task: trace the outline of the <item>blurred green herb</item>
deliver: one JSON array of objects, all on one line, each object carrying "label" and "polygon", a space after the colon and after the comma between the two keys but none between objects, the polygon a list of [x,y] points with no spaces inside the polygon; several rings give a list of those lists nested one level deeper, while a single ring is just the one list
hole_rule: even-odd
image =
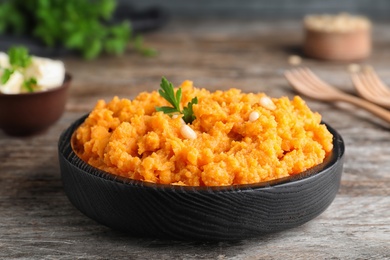
[{"label": "blurred green herb", "polygon": [[157,51],[155,49],[147,47],[144,46],[143,39],[142,37],[138,35],[138,36],[135,37],[134,42],[134,48],[143,55],[149,57],[157,55]]},{"label": "blurred green herb", "polygon": [[[16,71],[21,72],[19,73],[24,74],[25,70],[32,62],[32,56],[29,55],[28,49],[22,46],[16,46],[10,48],[7,53],[9,58],[10,68],[4,68],[3,73],[0,78],[1,84],[6,84],[9,80],[13,73]],[[33,77],[24,80],[22,86],[29,92],[33,92],[34,88],[37,84],[37,80]]]},{"label": "blurred green herb", "polygon": [[3,74],[1,76],[1,84],[3,84],[3,85],[7,83],[11,76],[14,72],[14,70],[12,69],[7,68],[3,70]]},{"label": "blurred green herb", "polygon": [[[116,0],[37,0],[33,1],[17,0],[4,0],[0,9],[0,34],[9,31],[19,34],[32,32],[32,36],[36,37],[49,47],[62,46],[79,52],[87,59],[92,59],[98,57],[102,52],[118,55],[123,53],[129,43],[138,51],[144,55],[149,56],[156,54],[155,50],[144,47],[141,36],[132,36],[131,26],[130,22],[124,21],[118,24],[108,24],[116,7]],[[32,28],[27,28],[32,24]]]},{"label": "blurred green herb", "polygon": [[22,46],[15,46],[17,47],[12,47],[8,50],[9,62],[12,67],[12,68],[17,69],[26,68],[30,65],[32,61],[32,57],[29,54],[29,53],[28,49]]},{"label": "blurred green herb", "polygon": [[34,78],[30,78],[26,80],[25,79],[22,86],[29,92],[33,92],[34,91],[34,87],[38,86],[37,85],[37,80]]},{"label": "blurred green herb", "polygon": [[175,94],[173,84],[164,77],[162,77],[159,92],[160,96],[161,96],[170,103],[173,107],[166,106],[156,107],[156,111],[161,111],[166,114],[170,114],[177,113],[183,114],[183,120],[187,123],[192,123],[196,118],[192,109],[193,105],[198,103],[197,97],[193,98],[189,103],[188,101],[187,107],[184,107],[182,111],[180,108],[180,104],[182,96],[182,90],[180,87]]}]

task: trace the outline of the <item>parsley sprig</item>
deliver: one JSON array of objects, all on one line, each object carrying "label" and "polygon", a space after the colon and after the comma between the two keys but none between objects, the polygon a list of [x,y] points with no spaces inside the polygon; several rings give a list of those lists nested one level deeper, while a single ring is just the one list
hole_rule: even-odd
[{"label": "parsley sprig", "polygon": [[[9,80],[14,72],[18,71],[23,74],[28,66],[32,63],[32,57],[30,56],[27,48],[20,46],[15,47],[11,47],[7,53],[9,58],[10,68],[4,68],[3,73],[0,78],[1,84],[6,84]],[[28,92],[33,92],[34,88],[37,84],[37,80],[33,77],[25,79],[22,85]]]},{"label": "parsley sprig", "polygon": [[161,89],[159,89],[159,94],[170,103],[173,107],[166,106],[156,107],[156,111],[161,111],[167,114],[173,114],[178,113],[183,114],[183,120],[187,123],[192,123],[196,118],[193,111],[193,105],[198,103],[197,97],[195,97],[181,110],[180,106],[182,95],[182,90],[180,87],[175,93],[173,84],[164,77],[163,76],[160,85]]}]

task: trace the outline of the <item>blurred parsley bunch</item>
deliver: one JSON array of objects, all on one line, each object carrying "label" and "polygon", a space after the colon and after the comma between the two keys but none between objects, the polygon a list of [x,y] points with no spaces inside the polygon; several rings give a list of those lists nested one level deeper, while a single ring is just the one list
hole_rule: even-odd
[{"label": "blurred parsley bunch", "polygon": [[150,56],[155,54],[155,50],[143,47],[142,37],[132,35],[131,26],[130,21],[124,21],[119,24],[110,24],[109,22],[116,7],[116,0],[5,0],[0,0],[0,33],[11,32],[15,34],[28,34],[40,40],[46,45],[51,47],[58,46],[63,46],[69,49],[78,51],[87,59],[91,59],[95,58],[104,52],[118,55],[124,52],[128,42],[132,43],[135,49],[145,55]]}]

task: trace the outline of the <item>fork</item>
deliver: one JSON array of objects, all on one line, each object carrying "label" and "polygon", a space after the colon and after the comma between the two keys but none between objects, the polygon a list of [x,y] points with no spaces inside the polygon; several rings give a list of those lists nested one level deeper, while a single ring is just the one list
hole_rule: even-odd
[{"label": "fork", "polygon": [[376,104],[390,109],[390,88],[386,86],[373,69],[365,69],[364,71],[352,73],[351,76],[352,81],[356,89],[360,96]]},{"label": "fork", "polygon": [[294,89],[299,93],[311,98],[323,101],[332,101],[330,102],[340,101],[349,103],[364,109],[377,116],[386,122],[390,123],[390,111],[363,99],[343,92],[336,88],[326,83],[316,76],[310,69],[306,68],[298,68],[296,69],[288,70],[284,73],[287,80]]}]

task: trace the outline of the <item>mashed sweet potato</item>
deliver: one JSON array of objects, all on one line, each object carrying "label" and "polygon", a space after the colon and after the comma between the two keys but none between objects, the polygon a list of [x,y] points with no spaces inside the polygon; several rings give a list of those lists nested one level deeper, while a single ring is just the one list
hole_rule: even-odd
[{"label": "mashed sweet potato", "polygon": [[76,130],[73,142],[73,148],[80,158],[92,166],[114,174],[129,178],[150,182],[166,184],[198,186],[217,186],[254,183],[271,180],[299,173],[321,163],[333,147],[331,134],[321,122],[321,116],[311,111],[299,96],[290,101],[286,96],[279,99],[268,99],[268,104],[260,101],[265,94],[242,93],[237,88],[226,91],[218,91],[211,93],[207,90],[193,87],[192,81],[184,81],[181,86],[183,92],[182,105],[186,104],[194,97],[198,97],[198,103],[193,108],[196,119],[189,125],[196,135],[194,139],[184,137],[181,131],[184,121],[179,117],[175,117],[156,111],[155,107],[170,105],[156,91],[151,93],[142,92],[133,100],[114,98],[107,103],[101,99],[82,125]]}]

